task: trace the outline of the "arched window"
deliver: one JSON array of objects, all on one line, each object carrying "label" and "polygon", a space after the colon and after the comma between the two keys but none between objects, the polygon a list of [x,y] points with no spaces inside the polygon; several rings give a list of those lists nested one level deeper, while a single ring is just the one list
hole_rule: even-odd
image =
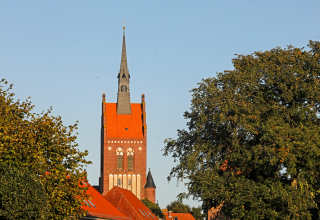
[{"label": "arched window", "polygon": [[117,156],[117,169],[120,170],[123,168],[123,149],[119,147],[117,150],[116,154]]},{"label": "arched window", "polygon": [[128,170],[133,170],[133,161],[134,151],[131,147],[127,149],[128,164]]},{"label": "arched window", "polygon": [[121,92],[127,92],[127,86],[123,85],[121,87]]}]

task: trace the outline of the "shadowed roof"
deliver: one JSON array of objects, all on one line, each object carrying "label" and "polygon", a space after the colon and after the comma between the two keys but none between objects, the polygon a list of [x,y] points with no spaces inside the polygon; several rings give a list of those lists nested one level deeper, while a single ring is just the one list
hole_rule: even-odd
[{"label": "shadowed roof", "polygon": [[[145,220],[158,220],[158,218],[140,201],[131,191],[118,187],[114,186],[106,195],[107,200],[108,199],[114,200],[112,201],[116,203],[121,202],[118,204],[112,204],[116,206],[130,207],[131,207],[130,212],[134,211],[139,218]],[[122,198],[118,198],[117,200],[113,199],[116,194],[121,195]],[[123,204],[123,201],[127,202],[125,203],[127,204]],[[119,193],[115,193],[116,190]],[[121,207],[120,208],[121,211]]]},{"label": "shadowed roof", "polygon": [[[85,201],[81,207],[83,209],[88,211],[88,215],[106,218],[113,219],[120,219],[127,220],[131,219],[129,218],[122,213],[107,200],[93,187],[88,183],[84,181],[85,185],[83,185],[83,187],[87,187],[89,188],[87,192],[87,194],[91,194],[92,195],[92,199],[90,201],[86,200]],[[85,204],[88,203],[91,207]],[[95,207],[92,206],[94,205]]]},{"label": "shadowed roof", "polygon": [[133,103],[131,104],[131,108],[132,114],[117,114],[117,104],[115,103],[106,103],[106,108],[105,106],[106,112],[106,122],[107,138],[143,138],[142,119],[142,111],[141,104],[139,103]]}]

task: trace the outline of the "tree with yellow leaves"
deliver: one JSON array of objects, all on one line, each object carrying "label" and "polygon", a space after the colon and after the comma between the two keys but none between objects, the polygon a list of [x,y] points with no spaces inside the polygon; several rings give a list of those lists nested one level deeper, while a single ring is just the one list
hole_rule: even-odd
[{"label": "tree with yellow leaves", "polygon": [[319,117],[320,107],[320,41],[309,41],[309,51],[291,46],[284,49],[279,47],[263,52],[256,52],[250,55],[239,55],[233,60],[234,70],[218,74],[216,78],[208,78],[199,83],[199,87],[192,90],[192,98],[191,111],[185,112],[184,117],[189,120],[187,124],[189,130],[178,130],[178,139],[165,139],[164,156],[171,154],[178,163],[171,171],[169,178],[174,177],[179,179],[188,178],[188,192],[179,197],[190,196],[202,200],[207,210],[213,207],[220,207],[220,213],[232,219],[317,219],[320,202],[320,123]]},{"label": "tree with yellow leaves", "polygon": [[0,164],[3,165],[12,163],[35,174],[39,179],[45,190],[48,204],[48,211],[47,215],[49,219],[65,219],[71,216],[77,217],[84,213],[80,206],[84,198],[88,198],[85,187],[80,187],[81,181],[86,177],[86,173],[82,171],[82,166],[92,163],[84,158],[88,155],[88,151],[82,152],[77,149],[76,136],[73,131],[77,128],[77,123],[68,127],[64,126],[60,116],[56,117],[50,115],[51,109],[41,114],[32,113],[33,106],[29,100],[22,102],[18,101],[14,101],[14,94],[10,92],[12,85],[5,89],[4,88],[7,83],[3,78],[0,82]]}]

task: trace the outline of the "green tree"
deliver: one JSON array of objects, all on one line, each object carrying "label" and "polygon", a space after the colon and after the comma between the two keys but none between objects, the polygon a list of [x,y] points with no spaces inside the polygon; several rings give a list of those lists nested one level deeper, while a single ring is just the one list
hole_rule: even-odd
[{"label": "green tree", "polygon": [[199,83],[199,87],[192,90],[192,102],[190,112],[185,112],[184,116],[188,121],[188,130],[178,130],[178,139],[165,139],[164,156],[172,153],[173,159],[179,163],[172,169],[168,178],[175,177],[179,180],[184,178],[188,179],[188,193],[180,194],[180,198],[188,195],[206,202],[206,206],[217,207],[222,204],[221,213],[232,219],[311,219],[317,215],[319,206],[320,168],[320,122],[319,118],[320,102],[320,41],[310,41],[308,51],[290,46],[284,49],[279,47],[263,52],[256,52],[250,55],[239,55],[233,60],[234,70],[218,74],[216,78],[208,78]]},{"label": "green tree", "polygon": [[47,219],[47,215],[49,208],[45,190],[43,185],[40,181],[38,176],[26,169],[10,164],[6,164],[2,163],[0,166],[0,219],[6,219],[10,220],[21,219]]},{"label": "green tree", "polygon": [[161,209],[158,204],[155,204],[147,198],[141,200],[144,204],[145,205],[148,207],[153,214],[160,218],[163,218],[163,214]]},{"label": "green tree", "polygon": [[192,208],[190,212],[193,217],[197,220],[203,220],[203,216],[204,218],[206,215],[204,216],[201,214],[201,207],[199,206],[200,207],[195,208],[197,207],[192,207]]},{"label": "green tree", "polygon": [[189,205],[186,205],[184,204],[180,201],[174,201],[169,203],[166,207],[169,210],[167,211],[172,211],[174,213],[190,213],[191,211],[191,209]]},{"label": "green tree", "polygon": [[10,92],[12,84],[7,89],[3,89],[3,85],[8,83],[3,79],[0,83],[0,164],[13,163],[25,168],[41,177],[40,180],[46,191],[49,207],[48,218],[53,219],[64,219],[70,216],[79,216],[83,213],[80,202],[89,197],[86,193],[87,188],[78,186],[80,182],[86,177],[86,173],[82,172],[82,167],[90,162],[84,159],[88,152],[82,152],[77,149],[76,137],[73,133],[77,127],[77,123],[68,127],[64,126],[60,116],[56,117],[50,115],[51,109],[40,114],[33,113],[33,106],[29,100],[22,102],[18,101],[14,101],[14,94]]},{"label": "green tree", "polygon": [[172,211],[172,213],[189,213],[197,220],[202,220],[203,218],[202,214],[201,213],[201,207],[192,207],[192,208],[188,205],[182,203],[182,201],[174,201],[172,202],[165,207],[169,210],[167,211]]}]

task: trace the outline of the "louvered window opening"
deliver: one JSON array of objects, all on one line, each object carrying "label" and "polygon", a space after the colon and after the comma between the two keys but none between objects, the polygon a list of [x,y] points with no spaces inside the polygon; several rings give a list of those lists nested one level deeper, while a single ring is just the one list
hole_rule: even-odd
[{"label": "louvered window opening", "polygon": [[131,170],[133,169],[133,156],[128,156],[128,169]]},{"label": "louvered window opening", "polygon": [[117,156],[117,169],[122,169],[122,156]]}]

